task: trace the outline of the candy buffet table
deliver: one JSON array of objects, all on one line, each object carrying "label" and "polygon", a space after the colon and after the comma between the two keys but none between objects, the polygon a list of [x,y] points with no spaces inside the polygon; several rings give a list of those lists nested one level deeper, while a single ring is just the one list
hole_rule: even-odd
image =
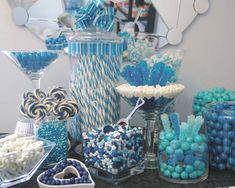
[{"label": "candy buffet table", "polygon": [[[117,186],[113,186],[109,184],[103,182],[103,181],[93,178],[96,184],[96,188],[113,188],[111,187],[120,188],[153,188],[157,187],[166,188],[208,188],[223,187],[234,186],[235,184],[235,173],[231,172],[224,172],[212,170],[210,172],[209,178],[205,181],[204,182],[193,185],[180,185],[169,183],[165,181],[160,179],[156,170],[147,170],[142,174],[138,176],[136,176]],[[38,188],[36,181],[37,174],[39,174],[39,171],[30,181],[16,186],[13,186],[13,188]]]},{"label": "candy buffet table", "polygon": [[[113,188],[111,187],[120,188],[153,188],[157,187],[164,188],[207,188],[224,187],[235,186],[235,172],[229,171],[220,171],[212,169],[210,169],[210,171],[208,179],[201,183],[188,185],[180,185],[166,182],[159,177],[157,170],[147,170],[142,174],[133,177],[129,179],[121,184],[117,186],[106,183],[105,182],[95,178],[93,178],[96,184],[96,188]],[[37,176],[43,171],[38,171],[30,181],[12,187],[15,188],[38,188],[37,182],[36,180]],[[73,158],[79,158],[77,155],[71,154],[69,155]]]},{"label": "candy buffet table", "polygon": [[[147,170],[142,174],[133,177],[124,182],[120,185],[116,186],[109,184],[108,184],[103,181],[93,178],[96,184],[96,188],[113,188],[111,187],[120,188],[152,188],[156,187],[167,188],[207,188],[224,187],[235,186],[235,172],[229,171],[219,171],[212,169],[210,169],[210,171],[208,179],[201,183],[195,184],[185,185],[181,185],[169,183],[161,179],[160,178],[158,174],[157,170]],[[13,186],[11,187],[14,188],[38,188],[37,182],[36,180],[37,176],[43,171],[38,170],[35,175],[31,178],[31,180],[24,183]],[[74,158],[78,158],[80,157],[73,155],[75,154],[71,154],[69,155]]]}]

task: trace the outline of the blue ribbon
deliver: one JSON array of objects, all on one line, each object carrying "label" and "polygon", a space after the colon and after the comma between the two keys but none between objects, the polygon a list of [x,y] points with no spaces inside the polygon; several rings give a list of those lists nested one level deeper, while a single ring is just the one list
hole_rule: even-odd
[{"label": "blue ribbon", "polygon": [[93,25],[94,26],[99,27],[109,32],[113,30],[114,22],[113,23],[114,15],[114,8],[112,7],[108,7],[102,10],[102,8],[104,4],[104,0],[90,0],[85,6],[77,10],[75,15],[76,21],[76,26],[78,30],[84,30],[89,27]]}]

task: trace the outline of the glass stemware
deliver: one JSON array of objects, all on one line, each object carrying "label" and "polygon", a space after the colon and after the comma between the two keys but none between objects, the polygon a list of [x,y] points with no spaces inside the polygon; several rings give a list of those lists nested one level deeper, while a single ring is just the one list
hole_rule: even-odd
[{"label": "glass stemware", "polygon": [[138,97],[144,98],[145,103],[138,111],[146,122],[145,133],[145,169],[157,169],[157,160],[156,151],[157,147],[158,135],[161,127],[159,119],[159,116],[163,113],[170,111],[175,111],[171,108],[174,104],[175,99],[184,89],[184,85],[174,83],[178,80],[178,71],[180,67],[182,60],[182,55],[181,51],[174,52],[158,51],[151,51],[153,52],[137,61],[134,61],[125,65],[122,72],[121,71],[121,75],[129,84],[123,84],[117,87],[117,90],[127,102],[131,105],[135,105]]},{"label": "glass stemware", "polygon": [[58,53],[47,51],[1,51],[22,71],[22,72],[28,76],[32,83],[32,88],[33,90],[41,88],[40,87],[40,79],[43,77],[44,73],[49,66],[59,57]]},{"label": "glass stemware", "polygon": [[[180,88],[179,89],[172,97],[168,98],[162,96],[160,97],[150,97],[152,98],[143,97],[144,101],[145,99],[145,104],[141,107],[138,110],[142,118],[146,121],[146,125],[144,129],[145,137],[145,154],[144,158],[145,162],[145,169],[156,169],[158,164],[157,163],[156,147],[158,140],[158,135],[160,131],[161,127],[160,122],[160,115],[165,112],[165,111],[175,100],[176,96],[177,96],[182,92],[184,88],[183,86],[179,84]],[[134,97],[126,96],[125,92],[117,86],[117,91],[121,94],[125,101],[131,105],[131,106],[135,106],[136,102],[139,98],[135,96]]]}]

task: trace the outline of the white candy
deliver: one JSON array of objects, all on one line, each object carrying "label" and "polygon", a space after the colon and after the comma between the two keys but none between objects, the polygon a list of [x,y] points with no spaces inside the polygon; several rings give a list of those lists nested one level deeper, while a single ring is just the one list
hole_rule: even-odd
[{"label": "white candy", "polygon": [[117,87],[116,88],[119,93],[124,96],[129,98],[133,97],[137,97],[146,98],[150,99],[151,97],[155,97],[156,99],[162,96],[168,98],[173,98],[178,95],[183,91],[185,87],[181,84],[177,84],[173,83],[162,87],[158,85],[154,87],[155,86],[137,86],[139,87],[128,85],[130,84],[123,84]]},{"label": "white candy", "polygon": [[43,155],[44,153],[43,143],[42,141],[38,141],[32,136],[27,136],[27,137],[14,134],[12,135],[7,136],[4,138],[0,139],[0,175],[5,179],[7,179],[14,178],[29,172],[29,171],[39,160]]}]

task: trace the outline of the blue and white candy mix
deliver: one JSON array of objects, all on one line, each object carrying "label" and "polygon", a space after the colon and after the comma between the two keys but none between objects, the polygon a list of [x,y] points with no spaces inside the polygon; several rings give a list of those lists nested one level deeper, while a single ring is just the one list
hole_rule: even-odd
[{"label": "blue and white candy mix", "polygon": [[[143,140],[142,129],[137,127],[133,128],[129,128],[125,126],[111,126],[109,125],[100,130],[100,128],[89,133],[83,133],[83,144],[85,160],[85,163],[89,166],[103,170],[112,174],[117,174],[122,171],[135,166],[142,161],[143,157]],[[105,131],[107,127],[114,129],[113,130]]]}]

